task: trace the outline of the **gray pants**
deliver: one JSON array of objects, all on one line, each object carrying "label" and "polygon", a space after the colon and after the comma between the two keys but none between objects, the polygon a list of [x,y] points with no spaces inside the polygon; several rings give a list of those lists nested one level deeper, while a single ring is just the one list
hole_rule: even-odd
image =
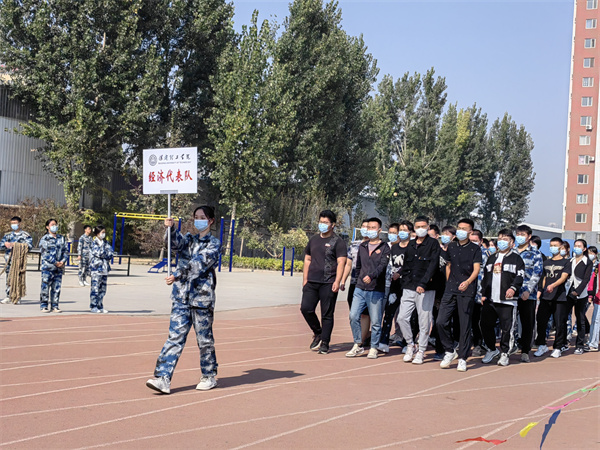
[{"label": "gray pants", "polygon": [[403,335],[408,345],[412,345],[413,341],[410,320],[412,314],[415,308],[417,309],[419,328],[419,334],[418,341],[419,351],[425,352],[428,344],[432,320],[432,314],[435,297],[435,291],[431,290],[420,294],[413,290],[404,289],[401,301],[398,317],[398,322]]}]

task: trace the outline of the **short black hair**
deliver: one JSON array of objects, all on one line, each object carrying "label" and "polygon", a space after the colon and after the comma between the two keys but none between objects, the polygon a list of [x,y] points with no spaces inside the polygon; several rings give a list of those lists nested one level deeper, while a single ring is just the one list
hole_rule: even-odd
[{"label": "short black hair", "polygon": [[480,241],[484,240],[483,239],[483,235],[481,231],[477,229],[472,229],[472,235],[473,235],[477,236]]},{"label": "short black hair", "polygon": [[193,217],[195,217],[195,215],[198,210],[202,210],[207,218],[210,219],[214,219],[215,217],[215,213],[214,209],[210,206],[206,205],[202,205],[200,206],[196,207],[193,213]]},{"label": "short black hair", "polygon": [[89,229],[93,229],[92,228],[90,225],[87,224],[83,226],[83,229],[84,231],[89,228]]},{"label": "short black hair", "polygon": [[409,230],[410,232],[414,232],[414,227],[413,223],[408,220],[403,220],[398,224],[401,226],[406,226]]},{"label": "short black hair", "polygon": [[418,215],[415,219],[414,223],[421,222],[426,222],[429,226],[429,221],[430,221],[429,217],[428,217],[424,215]]},{"label": "short black hair", "polygon": [[429,226],[429,230],[433,230],[438,236],[440,234],[440,230],[438,226],[435,224],[430,224]]},{"label": "short black hair", "polygon": [[442,228],[442,233],[447,232],[448,232],[454,236],[456,235],[456,229],[454,226],[450,225],[447,225]]},{"label": "short black hair", "polygon": [[368,218],[364,218],[361,222],[361,225],[365,223],[368,223]]},{"label": "short black hair", "polygon": [[490,241],[486,238],[483,238],[482,242],[485,247],[489,247],[489,245]]},{"label": "short black hair", "polygon": [[391,224],[390,224],[388,228],[388,230],[391,228],[395,228],[399,230],[400,226],[400,224],[395,222]]},{"label": "short black hair", "polygon": [[599,253],[598,252],[597,247],[593,246],[589,246],[591,247],[588,247],[588,252],[593,252],[595,254]]},{"label": "short black hair", "polygon": [[532,234],[532,229],[528,225],[522,224],[516,228],[516,232],[526,232],[528,236],[531,236]]},{"label": "short black hair", "polygon": [[568,241],[564,240],[562,244],[562,246],[564,246],[566,250],[570,251],[571,246],[570,245]]},{"label": "short black hair", "polygon": [[556,242],[560,245],[559,246],[563,244],[564,241],[559,237],[553,237],[552,239],[551,237],[550,243],[555,242]]},{"label": "short black hair", "polygon": [[105,230],[105,227],[101,225],[97,225],[94,229],[94,231],[93,232],[96,237],[101,232]]},{"label": "short black hair", "polygon": [[540,249],[542,245],[542,242],[540,237],[536,235],[532,236],[531,235],[530,242],[536,244],[537,248]]},{"label": "short black hair", "polygon": [[382,221],[378,218],[376,217],[372,217],[368,219],[367,222],[377,222],[379,225],[380,228],[382,225]]},{"label": "short black hair", "polygon": [[55,222],[58,224],[58,221],[56,219],[52,218],[51,218],[46,221],[45,226],[48,227],[50,223],[54,221]]},{"label": "short black hair", "polygon": [[457,223],[457,225],[463,223],[470,225],[472,231],[473,229],[474,231],[474,225],[475,227],[474,221],[468,218],[461,218]]},{"label": "short black hair", "polygon": [[22,220],[21,218],[17,216],[13,216],[10,220],[12,223],[12,221],[16,221],[20,223]]},{"label": "short black hair", "polygon": [[333,211],[329,210],[324,210],[320,212],[319,217],[320,218],[327,218],[333,225],[333,223],[337,223],[337,219],[336,215]]},{"label": "short black hair", "polygon": [[508,228],[503,228],[498,232],[498,236],[503,236],[511,238],[513,241],[515,240],[514,235],[512,230]]}]

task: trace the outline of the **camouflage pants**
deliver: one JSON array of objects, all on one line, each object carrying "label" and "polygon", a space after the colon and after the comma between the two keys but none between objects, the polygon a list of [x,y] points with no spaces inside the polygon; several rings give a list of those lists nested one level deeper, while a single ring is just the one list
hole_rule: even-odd
[{"label": "camouflage pants", "polygon": [[90,276],[90,258],[86,256],[82,256],[80,261],[79,262],[79,269],[78,271],[79,281],[83,282],[87,279],[86,278]]},{"label": "camouflage pants", "polygon": [[192,326],[195,330],[198,346],[200,350],[200,366],[203,377],[217,376],[217,366],[212,325],[215,311],[211,308],[202,308],[194,307],[175,301],[173,303],[170,320],[169,336],[158,358],[154,374],[157,377],[166,377],[171,379],[175,368],[185,345],[187,336]]},{"label": "camouflage pants", "polygon": [[6,273],[5,271],[6,277],[6,287],[5,289],[6,293],[6,297],[9,297],[10,293],[10,288],[8,284],[10,268],[11,268],[10,264],[6,265]]},{"label": "camouflage pants", "polygon": [[95,308],[100,309],[104,309],[103,303],[103,299],[106,293],[107,287],[107,275],[103,275],[92,273],[91,279],[90,302],[90,310]]},{"label": "camouflage pants", "polygon": [[40,309],[48,308],[50,302],[51,308],[57,308],[58,306],[62,283],[63,271],[61,270],[52,271],[48,270],[42,270],[41,277]]}]

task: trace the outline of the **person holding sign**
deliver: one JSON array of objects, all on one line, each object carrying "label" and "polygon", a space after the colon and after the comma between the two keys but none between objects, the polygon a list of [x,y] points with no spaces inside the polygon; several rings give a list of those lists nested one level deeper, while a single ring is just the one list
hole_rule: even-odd
[{"label": "person holding sign", "polygon": [[201,390],[209,390],[217,386],[217,365],[212,327],[214,315],[216,279],[215,268],[219,257],[221,245],[219,240],[210,234],[210,229],[215,220],[214,209],[208,206],[200,206],[194,210],[194,225],[200,234],[194,235],[188,233],[184,236],[173,228],[174,222],[171,218],[165,219],[166,241],[170,232],[171,242],[179,256],[178,265],[171,275],[166,278],[167,285],[173,285],[171,299],[173,303],[170,320],[169,336],[158,358],[154,374],[155,378],[149,379],[145,384],[150,388],[164,394],[170,394],[170,385],[173,373],[185,345],[187,336],[193,324],[200,352],[200,362],[202,377],[196,389]]}]

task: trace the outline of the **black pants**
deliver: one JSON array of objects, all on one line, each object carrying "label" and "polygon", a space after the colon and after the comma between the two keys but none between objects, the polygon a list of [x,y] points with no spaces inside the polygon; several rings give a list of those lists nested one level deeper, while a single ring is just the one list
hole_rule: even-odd
[{"label": "black pants", "polygon": [[[585,332],[586,328],[585,324],[586,320],[585,312],[588,301],[587,297],[580,299],[575,299],[568,295],[566,304],[567,310],[566,316],[564,321],[565,335],[566,336],[566,330],[567,326],[566,324],[568,315],[574,307],[574,316],[572,316],[572,322],[576,318],[577,330],[576,348],[583,348],[585,343]],[[565,339],[565,346],[566,344],[566,338]]]},{"label": "black pants", "polygon": [[555,312],[553,313],[555,329],[556,329],[554,342],[553,347],[555,349],[560,349],[567,345],[567,337],[568,333],[567,326],[568,316],[570,312],[574,305],[568,301],[564,301],[556,302]]},{"label": "black pants", "polygon": [[392,304],[389,303],[389,296],[384,310],[384,314],[383,319],[380,339],[380,343],[383,344],[388,345],[392,326],[395,318],[396,312],[399,308],[400,302],[402,295],[402,290],[399,292],[391,292],[390,295],[395,293],[397,297],[395,302]]},{"label": "black pants", "polygon": [[[433,317],[433,324],[431,332],[430,337],[435,338],[435,351],[437,354],[441,354],[445,352],[444,347],[439,336],[437,325],[439,311],[441,302],[441,298],[436,299],[432,313]],[[458,311],[455,309],[452,319],[452,325],[451,325],[454,342],[460,342],[460,332]]]},{"label": "black pants", "polygon": [[501,332],[500,346],[502,353],[508,353],[514,342],[514,330],[516,326],[516,307],[509,304],[495,303],[487,299],[482,306],[481,315],[480,326],[484,341],[489,350],[493,351],[496,347],[495,325],[498,318],[500,322]]},{"label": "black pants", "polygon": [[518,304],[518,312],[520,317],[522,330],[521,335],[521,345],[522,353],[529,353],[531,350],[534,329],[535,327],[535,321],[536,301],[535,299],[523,300],[519,299]]},{"label": "black pants", "polygon": [[[332,292],[332,284],[307,282],[303,289],[302,301],[300,309],[308,325],[316,336],[320,335],[323,342],[329,344],[334,324],[334,314],[337,297],[337,293]],[[321,324],[315,312],[315,310],[320,300],[321,306]]]},{"label": "black pants", "polygon": [[[537,326],[537,335],[535,341],[535,343],[538,347],[542,345],[547,345],[546,338],[546,334],[549,318],[554,315],[556,318],[557,304],[557,300],[545,300],[541,299],[539,304],[536,316]],[[555,344],[558,340],[558,328],[555,337]],[[556,344],[553,348],[557,348]]]},{"label": "black pants", "polygon": [[460,359],[467,359],[471,346],[471,338],[472,316],[475,303],[474,296],[466,296],[454,294],[445,294],[441,300],[437,321],[437,330],[445,352],[452,353],[454,350],[454,341],[451,330],[451,325],[452,317],[456,312],[458,315],[458,323],[454,323],[455,329],[459,329],[459,341],[458,355]]},{"label": "black pants", "polygon": [[483,345],[483,339],[480,326],[481,311],[482,307],[481,303],[476,302],[473,309],[472,322],[472,344],[474,347]]}]

